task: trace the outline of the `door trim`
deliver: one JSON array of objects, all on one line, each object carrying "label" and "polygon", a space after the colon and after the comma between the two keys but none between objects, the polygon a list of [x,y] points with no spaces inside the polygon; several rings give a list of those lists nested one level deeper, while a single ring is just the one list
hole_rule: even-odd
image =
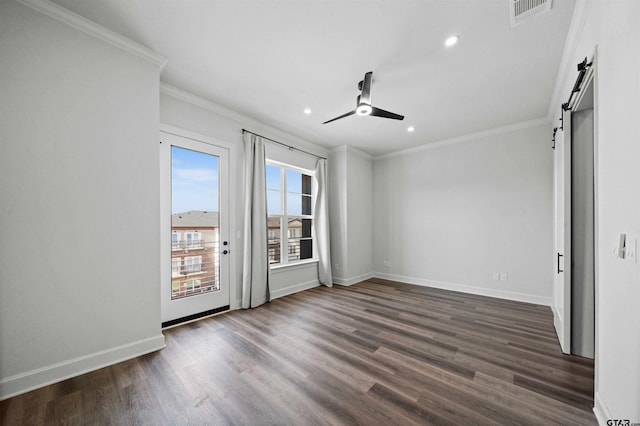
[{"label": "door trim", "polygon": [[[238,255],[242,250],[242,241],[238,226],[241,224],[241,218],[237,218],[238,210],[237,205],[238,199],[237,195],[242,179],[241,171],[237,166],[238,142],[230,142],[170,125],[160,124],[159,139],[164,135],[170,135],[188,139],[198,142],[207,144],[228,150],[228,214],[229,240],[233,248],[229,254],[229,304],[225,310],[232,310],[239,309],[241,304],[238,295]],[[169,200],[170,194],[170,181],[169,185],[161,183],[160,198],[161,207],[160,212],[160,223],[159,236],[165,231],[166,223],[165,212],[163,208]],[[164,251],[164,247],[160,246],[160,261],[161,273],[170,269],[171,258]],[[161,163],[160,172],[164,169]],[[162,183],[162,173],[159,177]],[[237,139],[241,141],[240,134]],[[205,316],[213,315],[210,313]],[[158,303],[160,308],[160,299]]]},{"label": "door trim", "polygon": [[[582,81],[582,89],[586,88],[589,84],[593,84],[593,142],[594,202],[594,284],[595,322],[594,326],[595,338],[594,357],[596,369],[594,374],[595,378],[595,393],[598,388],[598,374],[597,376],[599,353],[599,292],[600,288],[599,279],[599,259],[600,255],[599,226],[600,221],[599,216],[600,207],[598,186],[599,178],[599,140],[598,136],[599,110],[598,105],[599,101],[598,94],[598,49],[597,45],[591,58],[591,65],[588,69]],[[552,294],[552,308],[557,335],[564,353],[570,353],[570,342],[558,330],[570,330],[570,324],[563,324],[562,317],[556,309],[556,283],[554,277],[554,290]],[[573,108],[581,102],[586,90],[580,90],[569,106],[567,114],[571,118]],[[556,212],[554,207],[554,229],[555,229]],[[554,248],[556,235],[554,230]],[[564,265],[570,265],[570,256],[568,262]],[[558,171],[554,168],[554,174]],[[568,296],[571,297],[571,291]]]}]

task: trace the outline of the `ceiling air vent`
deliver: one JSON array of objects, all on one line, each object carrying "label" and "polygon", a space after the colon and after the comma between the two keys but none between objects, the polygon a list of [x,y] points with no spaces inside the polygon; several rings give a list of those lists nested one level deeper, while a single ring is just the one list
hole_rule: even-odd
[{"label": "ceiling air vent", "polygon": [[511,26],[513,27],[540,14],[551,10],[552,0],[509,0]]}]

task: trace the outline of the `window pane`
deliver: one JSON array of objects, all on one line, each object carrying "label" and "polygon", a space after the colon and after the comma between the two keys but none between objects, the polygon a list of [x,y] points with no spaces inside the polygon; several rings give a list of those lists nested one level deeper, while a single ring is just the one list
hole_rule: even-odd
[{"label": "window pane", "polygon": [[307,238],[311,237],[312,227],[312,220],[310,219],[302,219],[302,230],[301,237],[306,238]]},{"label": "window pane", "polygon": [[267,189],[272,189],[280,191],[282,187],[281,178],[281,168],[269,165],[266,165],[266,185]]},{"label": "window pane", "polygon": [[287,193],[287,215],[295,215],[299,216],[302,215],[302,201],[303,195],[297,194]]},{"label": "window pane", "polygon": [[299,218],[291,218],[288,222],[288,238],[298,238],[302,237],[302,220]]},{"label": "window pane", "polygon": [[213,155],[172,146],[171,157],[172,255],[172,289],[171,300],[219,290],[219,262],[220,254],[217,247],[218,233],[219,175],[219,158]]},{"label": "window pane", "polygon": [[302,173],[290,170],[286,170],[286,174],[287,192],[301,194],[302,192]]},{"label": "window pane", "polygon": [[268,248],[269,264],[275,264],[280,263],[281,231],[281,218],[268,217]]},{"label": "window pane", "polygon": [[288,240],[288,260],[291,261],[309,259],[313,257],[312,248],[312,239],[302,239],[292,238]]},{"label": "window pane", "polygon": [[312,176],[303,174],[302,177],[302,193],[304,194],[311,195],[311,177]]},{"label": "window pane", "polygon": [[270,188],[267,192],[267,210],[268,214],[282,214],[281,193],[280,191],[270,190]]},{"label": "window pane", "polygon": [[301,240],[293,238],[295,239],[289,239],[288,242],[288,259],[289,261],[298,260],[300,259],[300,241]]},{"label": "window pane", "polygon": [[312,250],[312,239],[303,239],[301,240],[300,241],[300,259],[309,259],[313,257]]},{"label": "window pane", "polygon": [[311,196],[303,195],[301,197],[302,204],[301,208],[303,216],[304,215],[311,215]]}]

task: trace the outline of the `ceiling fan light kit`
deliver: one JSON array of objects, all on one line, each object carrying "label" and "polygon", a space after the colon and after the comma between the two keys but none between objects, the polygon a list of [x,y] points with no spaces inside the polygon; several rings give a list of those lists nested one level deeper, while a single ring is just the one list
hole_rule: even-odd
[{"label": "ceiling fan light kit", "polygon": [[362,116],[370,115],[372,111],[372,107],[367,104],[361,103],[357,106],[356,110],[356,114]]},{"label": "ceiling fan light kit", "polygon": [[326,124],[351,115],[356,114],[361,116],[365,116],[369,115],[379,117],[398,120],[403,120],[404,116],[380,109],[372,106],[371,103],[371,94],[372,72],[367,72],[365,75],[363,80],[358,83],[358,89],[362,92],[357,97],[357,105],[356,109],[334,118],[323,123]]}]

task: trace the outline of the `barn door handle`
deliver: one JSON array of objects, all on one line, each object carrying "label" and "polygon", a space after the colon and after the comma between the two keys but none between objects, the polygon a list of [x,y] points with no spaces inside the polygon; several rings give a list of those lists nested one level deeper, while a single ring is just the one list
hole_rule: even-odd
[{"label": "barn door handle", "polygon": [[558,274],[564,272],[564,271],[560,269],[560,258],[564,256],[563,255],[559,253],[557,253],[557,272]]}]

